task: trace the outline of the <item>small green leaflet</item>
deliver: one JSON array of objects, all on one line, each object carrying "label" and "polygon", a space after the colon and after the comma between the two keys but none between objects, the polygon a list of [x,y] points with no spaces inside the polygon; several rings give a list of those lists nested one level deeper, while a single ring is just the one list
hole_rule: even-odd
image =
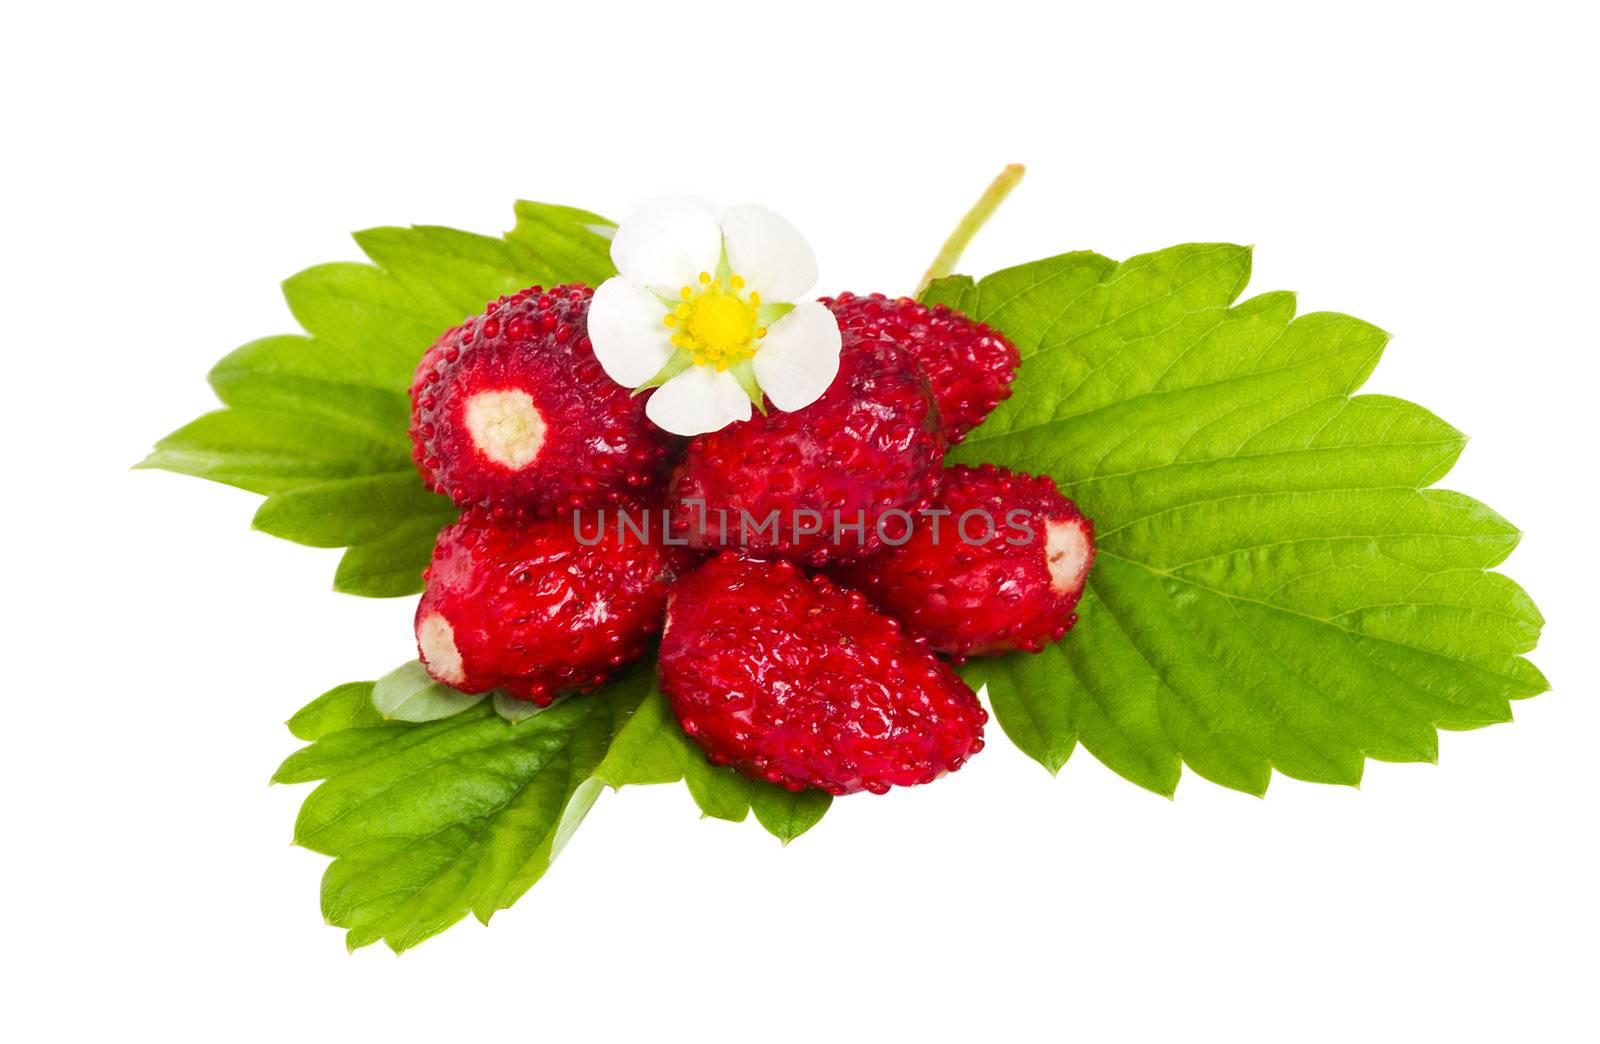
[{"label": "small green leaflet", "polygon": [[329,923],[346,929],[351,949],[382,940],[399,953],[471,915],[483,922],[521,896],[544,874],[605,786],[673,782],[688,775],[692,795],[708,816],[741,821],[752,808],[763,826],[785,843],[815,824],[829,806],[828,796],[815,791],[797,795],[708,764],[681,732],[654,686],[654,662],[646,659],[594,694],[572,697],[514,721],[496,711],[493,700],[475,700],[436,720],[410,722],[386,717],[374,704],[374,682],[341,685],[313,701],[288,721],[291,733],[310,744],[288,757],[272,779],[279,783],[321,782],[303,803],[295,828],[295,843],[335,858],[323,877],[322,910]]},{"label": "small green leaflet", "polygon": [[475,705],[486,697],[488,693],[466,693],[435,681],[420,660],[413,659],[378,679],[372,691],[372,704],[385,719],[409,722],[424,722],[437,720],[454,715]]},{"label": "small green leaflet", "polygon": [[508,721],[515,723],[542,712],[548,708],[539,706],[528,701],[518,699],[497,690],[493,695],[492,702],[495,712]]},{"label": "small green leaflet", "polygon": [[1267,293],[1235,304],[1251,273],[1248,248],[1200,243],[1116,262],[1088,252],[1063,255],[990,275],[939,281],[924,294],[996,327],[1015,341],[1025,359],[1009,399],[949,457],[952,463],[989,461],[1053,477],[1096,523],[1098,555],[1074,631],[1041,654],[971,662],[963,670],[969,684],[986,684],[998,720],[1013,742],[1054,772],[1080,742],[1114,771],[1160,794],[1173,793],[1183,764],[1216,783],[1260,795],[1273,770],[1316,782],[1356,784],[1366,759],[1431,762],[1437,755],[1436,728],[1469,729],[1510,719],[1509,702],[1545,691],[1544,676],[1522,656],[1536,645],[1543,618],[1520,587],[1492,569],[1514,549],[1520,533],[1502,517],[1468,496],[1431,488],[1455,462],[1466,438],[1423,408],[1385,395],[1353,395],[1377,364],[1388,335],[1357,319],[1327,312],[1296,317],[1293,294]]},{"label": "small green leaflet", "polygon": [[377,228],[354,235],[373,264],[335,263],[315,266],[284,281],[284,297],[305,334],[269,337],[246,344],[216,364],[208,380],[226,408],[205,415],[163,439],[139,466],[199,476],[266,495],[253,524],[267,533],[310,546],[347,548],[334,575],[336,591],[383,598],[417,593],[437,532],[456,518],[451,504],[423,487],[410,459],[408,388],[418,359],[442,332],[483,309],[486,302],[528,286],[578,282],[595,286],[615,272],[609,257],[609,222],[583,210],[519,201],[515,229],[498,239],[439,227]]}]

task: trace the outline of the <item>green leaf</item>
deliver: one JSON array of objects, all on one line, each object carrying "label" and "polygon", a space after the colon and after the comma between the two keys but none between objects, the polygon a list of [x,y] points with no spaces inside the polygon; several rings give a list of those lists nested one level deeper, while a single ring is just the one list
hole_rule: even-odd
[{"label": "green leaf", "polygon": [[594,694],[573,696],[511,721],[497,708],[498,696],[429,722],[386,719],[374,705],[374,694],[403,674],[402,691],[416,687],[405,668],[382,681],[342,685],[320,696],[290,720],[292,734],[310,744],[286,758],[272,779],[282,784],[321,781],[302,806],[295,830],[295,843],[334,857],[323,879],[322,911],[330,923],[345,928],[351,949],[382,939],[398,953],[472,914],[482,921],[516,901],[545,872],[605,786],[672,782],[687,777],[696,800],[709,816],[742,820],[752,809],[759,823],[786,844],[820,821],[832,799],[815,790],[794,794],[710,765],[684,735],[654,685],[654,661],[646,660]]},{"label": "green leaf", "polygon": [[284,281],[284,297],[306,334],[267,337],[250,342],[224,357],[210,373],[211,386],[227,408],[205,415],[162,440],[138,467],[163,469],[233,485],[271,497],[256,516],[257,528],[311,546],[348,547],[334,578],[337,591],[384,598],[417,592],[438,530],[456,516],[443,499],[425,492],[410,460],[408,389],[416,362],[440,333],[483,309],[487,301],[528,286],[580,282],[596,285],[615,272],[609,258],[610,222],[583,210],[521,201],[516,207],[517,227],[500,239],[432,226],[369,229],[354,237],[373,264],[341,262],[312,267]]},{"label": "green leaf", "polygon": [[519,245],[500,238],[488,237],[441,227],[421,226],[408,228],[386,227],[360,231],[353,236],[365,255],[396,280],[409,297],[427,308],[427,315],[450,315],[447,326],[483,309],[487,301],[543,280],[536,277],[541,267],[536,256]]},{"label": "green leaf", "polygon": [[516,698],[498,691],[493,694],[493,705],[496,713],[506,720],[514,723],[524,720],[548,709],[530,701]]},{"label": "green leaf", "polygon": [[315,547],[338,547],[371,543],[389,538],[401,527],[420,524],[419,519],[431,520],[433,534],[455,518],[455,511],[447,499],[424,489],[410,470],[307,484],[269,497],[259,508],[252,523],[256,528],[280,538]]},{"label": "green leaf", "polygon": [[335,574],[334,589],[344,593],[369,597],[394,597],[419,593],[423,590],[422,572],[430,562],[434,540],[440,528],[453,520],[453,514],[426,513],[398,522],[384,535],[372,541],[349,546],[342,556]]},{"label": "green leaf", "polygon": [[943,304],[950,308],[970,314],[975,308],[975,280],[971,277],[963,275],[955,275],[933,281],[920,296],[920,301],[929,306]]},{"label": "green leaf", "polygon": [[531,268],[539,277],[538,282],[546,286],[575,282],[597,287],[606,279],[617,274],[610,256],[610,241],[617,227],[607,219],[581,209],[519,200],[515,205],[516,227],[504,237],[511,243],[527,250],[536,260]]},{"label": "green leaf", "polygon": [[1068,254],[1002,271],[978,281],[959,276],[932,284],[924,300],[949,304],[1007,333],[1024,357],[1011,397],[949,457],[952,463],[988,461],[1052,476],[1096,523],[1098,554],[1073,632],[1041,654],[970,663],[962,669],[971,684],[986,684],[998,723],[1022,750],[1055,772],[1079,742],[1118,773],[1159,793],[1172,794],[1183,765],[1222,785],[1262,794],[1274,769],[1299,779],[1355,785],[1366,759],[1427,762],[1437,758],[1437,728],[1465,729],[1510,719],[1509,701],[1543,692],[1546,679],[1522,656],[1535,646],[1543,618],[1513,581],[1491,571],[1517,545],[1518,531],[1486,506],[1461,494],[1429,488],[1450,470],[1465,437],[1423,408],[1388,396],[1354,394],[1377,364],[1388,335],[1339,313],[1296,314],[1293,294],[1269,293],[1236,303],[1251,273],[1248,248],[1199,243],[1117,262],[1089,253]]},{"label": "green leaf", "polygon": [[1071,715],[1071,703],[1068,699],[1025,698],[1023,694],[1048,694],[1052,685],[1051,672],[1066,669],[1060,658],[1062,649],[1061,645],[1050,645],[1037,655],[971,659],[956,670],[974,691],[986,686],[990,704],[1008,737],[1025,753],[1039,762],[1053,774],[1063,767],[1076,745],[1077,735]]},{"label": "green leaf", "polygon": [[407,435],[410,405],[405,387],[397,387],[384,373],[365,364],[371,361],[312,338],[285,335],[265,338],[244,345],[219,361],[207,377],[219,400],[231,406],[252,408],[311,419],[321,424],[358,435],[409,458],[411,444]]},{"label": "green leaf", "polygon": [[488,693],[466,693],[435,681],[420,661],[411,660],[385,675],[376,682],[372,692],[372,703],[384,719],[419,723],[443,719],[465,711],[485,699]]},{"label": "green leaf", "polygon": [[738,822],[754,810],[759,823],[786,844],[819,822],[831,803],[831,796],[821,791],[805,791],[795,795],[773,784],[750,780],[730,768],[711,765],[680,728],[663,695],[654,687],[620,731],[595,776],[615,790],[627,785],[663,784],[684,780],[704,816]]},{"label": "green leaf", "polygon": [[773,785],[755,784],[751,792],[751,807],[759,823],[785,845],[807,831],[821,819],[831,805],[832,796],[822,790],[810,789],[794,792]]},{"label": "green leaf", "polygon": [[361,726],[374,726],[384,724],[385,720],[372,703],[372,694],[376,683],[364,682],[340,685],[320,696],[290,718],[287,725],[292,735],[301,740],[312,742],[336,731]]},{"label": "green leaf", "polygon": [[210,412],[161,440],[138,468],[156,468],[191,475],[265,494],[285,492],[328,480],[399,471],[411,466],[408,456],[363,437],[335,429],[303,416],[244,408]]},{"label": "green leaf", "polygon": [[652,683],[651,689],[639,706],[619,731],[596,775],[615,790],[627,785],[649,785],[675,782],[683,778],[684,745],[677,742],[681,729],[660,692]]},{"label": "green leaf", "polygon": [[304,802],[295,827],[295,843],[335,858],[322,879],[322,910],[329,922],[345,929],[351,949],[382,940],[399,953],[471,915],[486,923],[495,911],[508,907],[543,875],[603,788],[595,773],[619,727],[651,687],[652,665],[642,664],[595,694],[569,699],[515,723],[505,720],[487,699],[446,719],[420,723],[376,720],[358,708],[360,696],[371,694],[372,684],[342,686],[319,698],[290,724],[313,743],[288,757],[274,778],[280,782],[322,781]]},{"label": "green leaf", "polygon": [[365,365],[382,376],[388,387],[406,389],[422,352],[446,329],[461,321],[469,312],[443,306],[437,300],[420,297],[413,288],[394,275],[362,263],[338,262],[315,266],[290,277],[283,284],[284,297],[295,319],[315,338],[361,359]]}]

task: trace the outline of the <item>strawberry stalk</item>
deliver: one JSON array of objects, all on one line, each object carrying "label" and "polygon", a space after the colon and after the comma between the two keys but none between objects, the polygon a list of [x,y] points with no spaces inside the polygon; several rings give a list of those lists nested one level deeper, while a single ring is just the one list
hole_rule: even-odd
[{"label": "strawberry stalk", "polygon": [[962,254],[973,238],[1024,176],[1025,168],[1020,164],[1010,164],[1000,172],[966,213],[946,240],[919,284],[916,293],[919,297],[933,281],[952,275]]}]

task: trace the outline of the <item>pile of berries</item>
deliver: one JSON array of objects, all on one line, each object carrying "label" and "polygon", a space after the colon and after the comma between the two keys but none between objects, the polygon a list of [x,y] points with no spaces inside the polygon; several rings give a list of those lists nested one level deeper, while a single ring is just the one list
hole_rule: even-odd
[{"label": "pile of berries", "polygon": [[986,712],[946,660],[1041,649],[1070,629],[1094,553],[1092,525],[1051,481],[989,466],[944,468],[942,457],[1008,395],[1020,356],[1004,336],[947,308],[873,295],[825,298],[844,334],[839,374],[821,399],[793,413],[772,410],[687,441],[656,428],[644,415],[646,398],[614,383],[597,363],[586,329],[591,289],[563,286],[511,294],[441,336],[420,361],[411,391],[414,457],[424,481],[463,508],[462,518],[439,535],[415,621],[420,657],[434,679],[468,692],[497,689],[544,706],[561,694],[590,691],[660,638],[659,684],[685,732],[713,762],[794,790],[815,786],[836,795],[923,783],[956,769],[981,748]]}]

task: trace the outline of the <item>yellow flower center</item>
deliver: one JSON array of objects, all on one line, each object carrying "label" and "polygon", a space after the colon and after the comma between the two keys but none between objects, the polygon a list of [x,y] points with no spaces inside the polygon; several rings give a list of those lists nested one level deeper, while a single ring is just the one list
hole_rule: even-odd
[{"label": "yellow flower center", "polygon": [[755,354],[760,340],[768,332],[759,322],[760,294],[753,292],[744,295],[745,280],[734,274],[724,281],[703,272],[698,276],[699,287],[685,286],[680,291],[681,300],[662,322],[675,331],[670,340],[674,346],[690,353],[696,365],[712,366],[721,371]]}]

